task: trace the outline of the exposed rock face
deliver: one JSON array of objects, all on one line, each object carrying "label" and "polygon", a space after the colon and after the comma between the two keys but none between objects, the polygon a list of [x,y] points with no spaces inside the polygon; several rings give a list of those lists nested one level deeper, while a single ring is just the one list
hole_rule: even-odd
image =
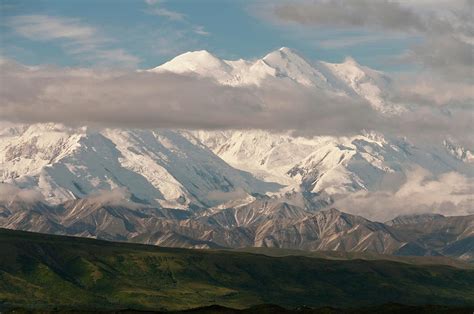
[{"label": "exposed rock face", "polygon": [[128,241],[166,246],[196,248],[220,248],[269,247],[318,251],[371,252],[382,254],[409,255],[442,255],[460,258],[468,261],[473,259],[474,215],[457,217],[429,216],[399,217],[386,224],[368,220],[362,217],[344,213],[336,209],[312,211],[267,197],[258,197],[255,201],[242,206],[220,209],[216,208],[192,212],[188,210],[162,208],[133,203],[100,203],[87,199],[69,201],[53,207],[42,203],[30,204],[11,203],[0,206],[0,226],[5,228],[89,237],[111,240]]}]

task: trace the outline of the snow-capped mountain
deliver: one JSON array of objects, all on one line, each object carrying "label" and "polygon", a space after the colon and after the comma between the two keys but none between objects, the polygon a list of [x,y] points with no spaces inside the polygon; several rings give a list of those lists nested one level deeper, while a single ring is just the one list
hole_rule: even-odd
[{"label": "snow-capped mountain", "polygon": [[402,111],[401,107],[391,103],[385,99],[384,91],[389,83],[389,78],[382,73],[361,65],[351,58],[347,58],[342,64],[335,64],[321,61],[312,63],[306,60],[291,49],[283,47],[278,50],[274,51],[259,59],[253,61],[239,60],[233,61],[220,59],[206,51],[188,52],[178,56],[162,65],[148,71],[153,72],[170,72],[182,74],[192,74],[215,79],[219,83],[233,86],[260,85],[266,80],[290,80],[307,87],[311,87],[338,94],[361,97],[367,100],[373,108],[387,114],[392,114]]},{"label": "snow-capped mountain", "polygon": [[[473,168],[466,165],[465,160],[459,157],[459,148],[454,155],[452,147],[416,147],[409,140],[388,138],[382,134],[373,131],[351,137],[324,137],[318,136],[311,138],[294,136],[289,133],[277,133],[258,130],[238,131],[194,131],[193,135],[225,161],[236,168],[249,172],[266,181],[272,181],[287,186],[287,190],[303,191],[317,193],[325,192],[331,195],[362,190],[375,191],[386,185],[386,175],[399,178],[395,181],[402,182],[405,178],[405,170],[421,167],[436,175],[450,171],[457,171],[473,175]],[[365,99],[376,110],[385,115],[395,115],[405,110],[401,106],[391,103],[385,95],[385,91],[390,83],[390,79],[382,73],[360,65],[353,58],[347,58],[343,63],[335,64],[320,61],[311,63],[289,48],[284,47],[254,61],[235,61],[221,60],[206,51],[189,52],[179,56],[160,66],[150,70],[156,72],[170,71],[175,73],[195,75],[212,78],[221,84],[234,85],[259,85],[268,80],[290,80],[302,85],[331,92]]]},{"label": "snow-capped mountain", "polygon": [[276,134],[263,131],[235,131],[213,132],[199,131],[193,133],[215,153],[232,166],[250,172],[263,179],[274,181],[293,189],[316,193],[326,192],[330,195],[364,190],[374,191],[384,187],[386,176],[397,177],[400,184],[405,178],[405,172],[416,167],[420,167],[429,170],[433,175],[455,170],[464,173],[473,173],[470,166],[455,158],[441,147],[428,147],[422,148],[415,146],[404,140],[387,138],[380,134],[370,133],[352,137],[318,137],[310,138],[296,137],[286,134]]},{"label": "snow-capped mountain", "polygon": [[[350,137],[315,136],[310,138],[259,130],[192,131],[170,130],[94,129],[83,127],[67,127],[59,124],[12,125],[0,129],[0,180],[24,188],[37,188],[49,202],[59,203],[96,194],[101,190],[124,188],[135,202],[157,206],[185,209],[208,209],[215,213],[222,209],[251,203],[257,194],[265,194],[284,199],[287,203],[305,208],[311,212],[329,204],[338,195],[361,191],[378,191],[384,189],[396,189],[406,178],[406,173],[415,168],[422,168],[434,176],[453,171],[469,176],[474,176],[472,166],[466,162],[470,155],[465,151],[452,145],[416,146],[407,139],[391,138],[373,131]],[[375,109],[388,116],[397,114],[403,109],[389,101],[384,92],[391,80],[384,74],[361,65],[350,58],[339,64],[307,61],[291,49],[282,48],[256,60],[222,60],[205,51],[187,52],[148,72],[168,72],[206,77],[225,85],[258,87],[269,80],[282,80],[331,93],[363,98]]]},{"label": "snow-capped mountain", "polygon": [[2,181],[14,184],[22,188],[38,188],[48,201],[57,202],[79,198],[105,190],[122,187],[130,192],[134,201],[150,204],[180,208],[192,205],[207,207],[219,203],[219,199],[212,196],[217,192],[231,192],[237,189],[246,193],[262,193],[279,188],[277,184],[267,183],[254,178],[251,174],[232,168],[195,139],[178,131],[121,130],[117,129],[90,130],[86,128],[74,129],[56,124],[40,124],[38,125],[14,127],[7,130],[0,138],[1,166],[0,170]]}]

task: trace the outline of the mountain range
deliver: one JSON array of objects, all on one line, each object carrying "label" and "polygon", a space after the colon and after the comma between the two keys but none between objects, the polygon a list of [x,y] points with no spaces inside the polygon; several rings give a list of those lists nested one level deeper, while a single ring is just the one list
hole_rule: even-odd
[{"label": "mountain range", "polygon": [[[474,177],[472,152],[447,139],[441,143],[414,143],[407,138],[393,137],[370,129],[354,136],[301,136],[291,132],[274,132],[262,130],[212,130],[130,129],[75,127],[54,123],[28,125],[16,124],[0,128],[0,179],[13,192],[1,193],[0,226],[8,228],[182,247],[240,247],[257,246],[320,250],[368,251],[386,254],[411,255],[443,255],[473,260],[473,216],[449,217],[438,215],[398,216],[397,212],[383,212],[384,208],[378,209],[370,220],[350,214],[352,208],[341,208],[345,213],[331,208],[340,199],[358,192],[377,193],[390,193],[402,187],[414,169],[420,169],[429,177],[438,177],[452,172],[470,178]],[[154,73],[169,72],[208,78],[227,86],[252,86],[256,88],[269,81],[288,81],[314,90],[363,99],[375,110],[388,117],[409,109],[390,100],[386,92],[391,79],[383,73],[361,65],[350,58],[339,64],[324,62],[309,62],[292,50],[284,47],[256,60],[222,60],[205,51],[187,52],[147,72]],[[18,191],[35,191],[35,200],[24,200]],[[469,207],[465,214],[472,213],[472,198]]]},{"label": "mountain range", "polygon": [[192,212],[185,210],[146,206],[133,203],[101,203],[96,200],[84,199],[68,201],[58,205],[49,205],[42,203],[31,204],[16,202],[0,205],[0,226],[11,229],[103,239],[115,241],[126,241],[170,247],[197,248],[236,248],[263,247],[320,251],[365,252],[381,254],[405,256],[446,256],[474,262],[474,215],[467,216],[417,215],[398,217],[385,223],[371,221],[359,216],[347,214],[335,209],[311,211],[267,197],[260,198],[246,205],[216,210],[204,210]]}]

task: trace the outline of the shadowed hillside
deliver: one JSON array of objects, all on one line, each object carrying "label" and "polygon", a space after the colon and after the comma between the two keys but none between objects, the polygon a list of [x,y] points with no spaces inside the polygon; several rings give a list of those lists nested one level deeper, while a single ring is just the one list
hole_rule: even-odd
[{"label": "shadowed hillside", "polygon": [[274,257],[243,252],[177,249],[122,243],[114,243],[95,240],[21,232],[2,229],[0,233],[0,250],[5,253],[0,255],[0,306],[4,308],[57,309],[107,310],[116,309],[159,310],[181,310],[217,304],[234,308],[245,308],[259,304],[274,304],[289,308],[301,306],[317,307],[330,306],[339,308],[373,306],[392,302],[416,305],[432,304],[456,306],[474,306],[474,270],[440,265],[416,265],[383,260],[331,260],[313,257],[297,256]]}]

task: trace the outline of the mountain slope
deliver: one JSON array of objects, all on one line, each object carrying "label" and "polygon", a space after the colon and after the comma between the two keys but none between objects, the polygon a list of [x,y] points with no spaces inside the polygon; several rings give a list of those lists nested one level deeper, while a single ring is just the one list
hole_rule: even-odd
[{"label": "mountain slope", "polygon": [[472,260],[474,256],[474,215],[462,217],[445,217],[441,215],[416,215],[412,216],[405,216],[397,218],[387,223],[394,229],[403,234],[408,238],[413,239],[399,249],[396,254],[403,255],[415,255],[425,251],[425,255],[432,254],[455,254],[459,258],[465,260]]},{"label": "mountain slope", "polygon": [[199,248],[234,248],[261,247],[294,249],[314,251],[366,252],[385,254],[420,256],[448,256],[469,261],[473,261],[474,216],[446,217],[436,221],[422,220],[412,224],[413,219],[398,218],[393,221],[410,222],[389,225],[368,220],[362,217],[341,212],[335,209],[323,210],[296,206],[268,196],[256,196],[254,201],[238,206],[194,211],[164,208],[124,201],[116,202],[94,198],[75,200],[52,206],[41,203],[24,205],[14,202],[0,206],[0,226],[6,228],[112,240],[151,244],[170,247]]},{"label": "mountain slope", "polygon": [[278,185],[259,181],[249,174],[232,168],[202,145],[184,136],[178,131],[129,130],[107,129],[99,131],[67,128],[56,123],[14,127],[7,134],[0,137],[0,174],[3,182],[13,183],[23,188],[38,187],[47,200],[58,203],[65,200],[84,197],[102,190],[123,187],[131,193],[136,201],[155,205],[160,204],[176,207],[189,207],[190,203],[199,206],[211,206],[219,202],[209,197],[209,193],[217,191],[230,192],[237,188],[249,193],[260,192],[277,189]]},{"label": "mountain slope", "polygon": [[217,304],[239,308],[247,307],[254,304],[269,303],[290,307],[302,306],[330,306],[347,307],[375,305],[391,302],[406,304],[421,304],[474,305],[472,282],[474,278],[473,270],[437,265],[413,265],[388,261],[340,260],[329,260],[299,256],[273,257],[262,255],[236,252],[171,249],[121,243],[109,243],[95,240],[53,236],[5,230],[0,230],[0,249],[11,254],[0,254],[0,294],[2,310],[19,306],[31,309],[77,309],[88,310],[129,308],[145,310],[159,310],[182,309]]},{"label": "mountain slope", "polygon": [[287,190],[302,191],[316,193],[325,193],[332,195],[349,193],[360,190],[375,191],[383,189],[396,190],[405,182],[409,173],[415,169],[423,169],[435,176],[444,173],[454,171],[470,176],[474,175],[472,167],[456,158],[440,147],[427,146],[419,147],[405,140],[389,138],[375,132],[349,137],[339,137],[318,136],[310,138],[296,137],[289,134],[280,134],[263,131],[195,131],[194,135],[217,155],[234,167],[250,172],[262,179],[276,182],[288,186]]}]

